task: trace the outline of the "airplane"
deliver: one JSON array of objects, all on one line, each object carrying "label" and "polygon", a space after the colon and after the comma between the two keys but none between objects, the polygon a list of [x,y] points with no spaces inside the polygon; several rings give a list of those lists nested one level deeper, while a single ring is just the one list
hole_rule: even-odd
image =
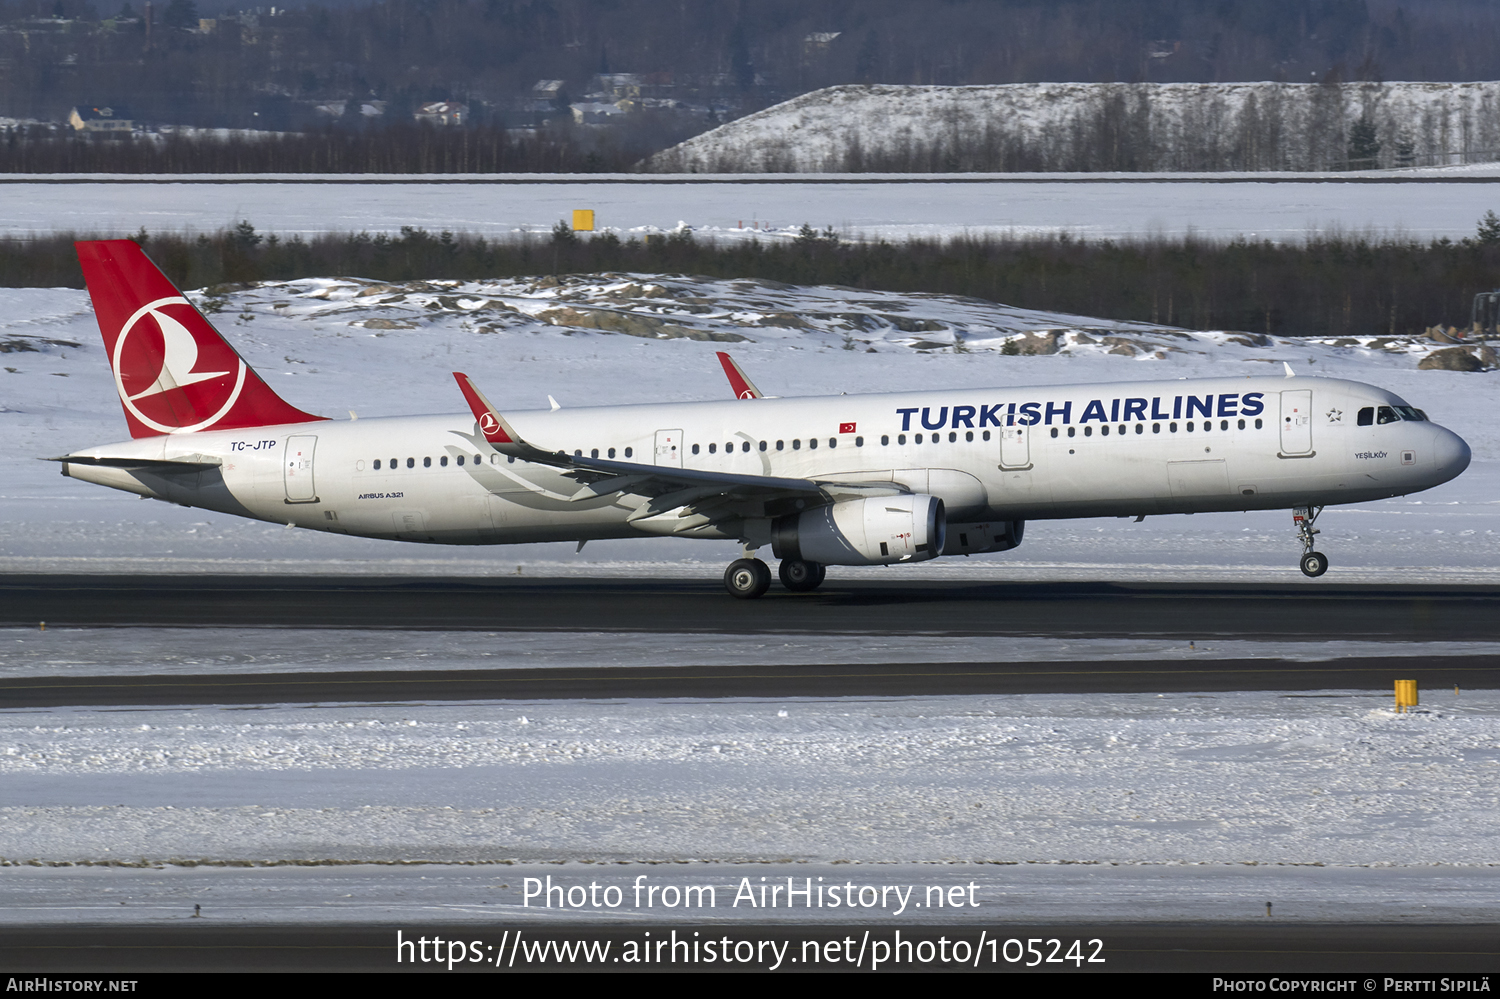
[{"label": "airplane", "polygon": [[1330,562],[1313,544],[1324,506],[1376,500],[1432,488],[1459,475],[1471,461],[1468,444],[1393,393],[1370,385],[1326,378],[1258,376],[791,398],[765,397],[727,355],[719,355],[735,399],[502,413],[464,373],[453,373],[468,413],[331,421],[295,408],[270,388],[132,240],[76,243],[131,438],[57,457],[66,476],[174,503],[308,529],[408,542],[485,545],[664,536],[738,541],[744,549],[723,575],[729,594],[758,599],[771,585],[771,570],[755,553],[769,545],[786,590],[816,590],[830,566],[905,565],[948,556],[1003,552],[1021,545],[1027,521],[1291,508],[1307,577],[1322,576]]}]

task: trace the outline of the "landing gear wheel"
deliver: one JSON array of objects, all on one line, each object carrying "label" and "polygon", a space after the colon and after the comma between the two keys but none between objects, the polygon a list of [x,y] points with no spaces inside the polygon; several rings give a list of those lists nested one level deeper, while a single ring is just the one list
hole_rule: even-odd
[{"label": "landing gear wheel", "polygon": [[1315,551],[1306,553],[1301,559],[1300,566],[1302,573],[1309,577],[1318,577],[1325,573],[1329,566],[1329,561],[1326,555]]},{"label": "landing gear wheel", "polygon": [[814,590],[823,582],[826,575],[826,568],[818,562],[787,558],[781,561],[778,572],[782,584],[789,590],[795,592],[806,592]]},{"label": "landing gear wheel", "polygon": [[761,597],[769,588],[771,581],[771,574],[768,566],[760,559],[744,558],[735,561],[729,565],[724,574],[724,583],[727,590],[732,596],[741,599],[755,599]]}]

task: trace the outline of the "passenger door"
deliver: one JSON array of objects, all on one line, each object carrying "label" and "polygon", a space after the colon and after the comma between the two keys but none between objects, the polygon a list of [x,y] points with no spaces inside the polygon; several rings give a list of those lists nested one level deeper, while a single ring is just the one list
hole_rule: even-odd
[{"label": "passenger door", "polygon": [[1281,404],[1280,438],[1281,454],[1289,456],[1305,456],[1313,453],[1311,390],[1287,390],[1280,392]]},{"label": "passenger door", "polygon": [[291,503],[317,502],[314,475],[314,455],[317,439],[316,435],[291,436],[287,440],[284,462],[284,481],[286,502]]}]

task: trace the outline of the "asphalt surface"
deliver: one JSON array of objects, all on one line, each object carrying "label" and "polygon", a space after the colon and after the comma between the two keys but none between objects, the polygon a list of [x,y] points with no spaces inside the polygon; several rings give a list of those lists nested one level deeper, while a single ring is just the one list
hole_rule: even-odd
[{"label": "asphalt surface", "polygon": [[227,704],[651,698],[913,696],[968,694],[1106,693],[1271,690],[1289,692],[1335,689],[1393,690],[1396,679],[1416,679],[1420,690],[1455,686],[1466,689],[1500,689],[1500,656],[1467,657],[1344,659],[1309,663],[1266,659],[1177,662],[1125,661],[1001,663],[920,663],[653,667],[537,668],[483,670],[351,671],[318,673],[36,677],[0,680],[0,708],[34,708],[72,705],[121,706]]},{"label": "asphalt surface", "polygon": [[814,594],[792,594],[776,586],[760,601],[731,599],[717,580],[465,578],[326,576],[0,574],[0,625],[19,626],[257,626],[531,631],[624,631],[689,633],[1035,635],[1078,637],[1277,638],[1312,640],[1486,641],[1500,639],[1500,586],[1353,585],[1314,581],[1281,585],[857,581],[830,581]]},{"label": "asphalt surface", "polygon": [[[781,971],[869,971],[871,949],[867,946],[860,970],[846,955],[873,939],[893,943],[898,928],[906,941],[966,941],[972,949],[981,940],[1019,940],[1009,951],[1020,959],[987,961],[977,970],[1069,974],[1094,972],[1313,973],[1343,972],[1350,981],[1341,991],[1377,991],[1388,974],[1468,975],[1474,979],[1500,968],[1500,927],[1489,925],[1369,925],[1284,923],[1031,925],[972,927],[873,924],[841,926],[754,925],[721,920],[692,925],[426,924],[400,927],[319,925],[295,927],[218,926],[186,919],[174,925],[7,927],[0,948],[0,968],[10,972],[83,974],[149,972],[407,972],[451,974],[445,962],[430,960],[434,947],[411,948],[397,964],[396,933],[411,941],[443,940],[442,953],[448,955],[447,941],[477,942],[483,962],[456,963],[452,970],[490,973],[529,970],[662,971],[766,971],[765,963],[633,964],[617,960],[627,943],[666,938],[697,940],[770,941],[787,945]],[[520,930],[528,944],[548,940],[610,942],[609,956],[591,966],[582,961],[497,964],[494,954]],[[1101,957],[1103,962],[1063,961],[1029,967],[1024,948],[1033,941],[1039,958],[1064,955],[1076,939],[1081,957]],[[880,970],[971,970],[931,958],[887,965]],[[814,966],[802,941],[816,941],[822,957]],[[1211,994],[1211,981],[1173,983]],[[1414,990],[1439,991],[1437,981]],[[454,952],[468,958],[474,951],[457,947]],[[133,991],[150,991],[148,982]]]}]

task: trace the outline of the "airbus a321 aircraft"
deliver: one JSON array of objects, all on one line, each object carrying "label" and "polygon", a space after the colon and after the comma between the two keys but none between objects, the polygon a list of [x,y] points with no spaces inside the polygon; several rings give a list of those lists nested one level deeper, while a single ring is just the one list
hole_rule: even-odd
[{"label": "airbus a321 aircraft", "polygon": [[59,457],[64,475],[179,504],[310,529],[400,541],[472,545],[663,536],[740,541],[745,554],[725,570],[725,587],[737,598],[760,598],[771,584],[770,569],[752,553],[770,545],[788,590],[815,590],[829,565],[898,565],[947,556],[1008,551],[1021,543],[1027,520],[1291,508],[1307,576],[1326,572],[1329,559],[1314,549],[1315,520],[1325,505],[1375,500],[1428,489],[1460,475],[1471,459],[1467,443],[1388,391],[1356,382],[1298,377],[1249,377],[785,399],[764,398],[726,355],[720,355],[737,399],[720,402],[670,403],[501,413],[465,374],[454,373],[469,413],[335,422],[303,412],[277,396],[131,240],[76,244],[132,439]]}]

